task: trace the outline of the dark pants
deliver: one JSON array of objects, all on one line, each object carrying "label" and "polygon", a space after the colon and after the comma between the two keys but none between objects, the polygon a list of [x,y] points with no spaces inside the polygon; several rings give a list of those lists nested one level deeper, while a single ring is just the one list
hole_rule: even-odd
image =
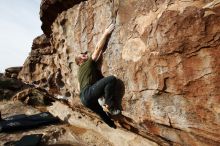
[{"label": "dark pants", "polygon": [[113,98],[114,88],[116,83],[116,79],[114,76],[111,76],[103,78],[95,83],[95,84],[87,86],[86,88],[82,90],[80,94],[80,98],[83,104],[84,105],[88,108],[89,108],[101,117],[104,122],[106,123],[111,127],[115,127],[114,123],[106,113],[106,111],[105,113],[100,105],[99,106],[98,99],[102,96],[104,96],[106,103],[110,108],[113,107]]}]

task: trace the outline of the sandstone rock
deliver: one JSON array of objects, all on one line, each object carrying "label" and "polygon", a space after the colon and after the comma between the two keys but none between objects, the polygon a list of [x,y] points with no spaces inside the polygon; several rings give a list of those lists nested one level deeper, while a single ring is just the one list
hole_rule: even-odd
[{"label": "sandstone rock", "polygon": [[[125,145],[150,146],[157,146],[157,144],[141,136],[142,135],[135,134],[129,131],[126,131],[122,129],[116,129],[116,130],[109,127],[105,124],[101,123],[95,119],[94,120],[95,115],[86,110],[79,112],[77,112],[77,107],[74,111],[66,105],[59,102],[55,102],[52,107],[48,107],[48,109],[54,116],[58,116],[62,120],[67,121],[72,125],[76,126],[80,129],[85,129],[83,133],[80,134],[80,137],[84,139],[87,143],[88,145],[92,145],[92,143],[95,145],[110,145],[108,146],[115,145],[120,145],[127,146]],[[59,109],[61,110],[56,110]]]},{"label": "sandstone rock", "polygon": [[12,67],[5,69],[5,76],[11,78],[17,78],[18,75],[22,68],[23,67]]},{"label": "sandstone rock", "polygon": [[[6,142],[19,140],[19,139],[25,135],[36,134],[43,134],[41,145],[56,145],[54,144],[61,145],[66,145],[70,146],[77,145],[84,145],[79,139],[73,131],[70,126],[62,124],[63,125],[55,125],[40,127],[40,128],[23,131],[20,131],[12,133],[0,133],[0,145],[3,146]],[[3,119],[10,116],[14,115],[21,114],[31,115],[39,113],[40,111],[30,106],[24,105],[23,103],[16,101],[1,101],[0,104],[0,110],[2,114]]]},{"label": "sandstone rock", "polygon": [[12,98],[14,101],[19,100],[29,105],[34,106],[47,106],[52,104],[50,103],[54,101],[51,96],[46,93],[48,92],[45,92],[41,90],[41,91],[35,88],[27,88],[27,89],[20,91],[13,96]]},{"label": "sandstone rock", "polygon": [[56,86],[55,79],[55,75],[57,74],[58,70],[59,69],[55,67],[54,61],[56,50],[51,46],[50,41],[45,35],[42,35],[34,39],[32,47],[32,50],[29,57],[25,60],[24,66],[18,77],[18,78],[22,78],[22,80],[30,84],[34,84],[38,86],[49,90],[54,94],[59,92],[59,88]]},{"label": "sandstone rock", "polygon": [[2,73],[0,73],[0,77],[3,77],[5,75]]},{"label": "sandstone rock", "polygon": [[54,21],[56,18],[61,12],[66,10],[70,8],[74,5],[82,1],[86,1],[84,0],[43,0],[41,1],[40,18],[42,22],[42,26],[41,27],[44,33],[47,37],[50,37],[52,31],[51,30],[51,26]]},{"label": "sandstone rock", "polygon": [[[192,145],[199,146],[220,145],[220,123],[219,111],[220,97],[219,59],[220,51],[220,5],[211,1],[193,1],[161,0],[157,1],[139,0],[129,0],[125,1],[113,0],[103,0],[97,1],[90,0],[73,5],[55,17],[48,25],[50,37],[50,44],[41,48],[48,47],[55,48],[53,53],[49,55],[37,55],[35,60],[31,61],[32,55],[27,59],[23,68],[19,75],[22,80],[29,83],[33,83],[55,94],[72,99],[71,105],[75,107],[80,105],[78,98],[76,73],[77,67],[75,64],[74,59],[77,54],[84,51],[93,51],[104,30],[111,22],[115,22],[116,26],[107,44],[107,48],[104,54],[101,70],[105,76],[110,75],[114,75],[118,77],[120,81],[117,86],[118,98],[122,98],[123,115],[134,121],[135,125],[139,131],[158,136],[168,142],[166,143],[177,145]],[[85,125],[89,123],[93,128],[94,122],[88,118],[78,123],[69,122],[75,125]],[[79,114],[85,110],[83,106],[80,109],[73,112]],[[133,123],[129,123],[122,128],[129,129]],[[159,52],[158,56],[151,54],[151,52]],[[156,141],[158,144],[162,145],[165,143]],[[30,66],[31,62],[34,69],[32,70]],[[130,131],[134,132],[131,127]],[[102,135],[108,134],[103,132]]]},{"label": "sandstone rock", "polygon": [[9,99],[11,99],[13,95],[14,95],[21,90],[25,89],[26,87],[27,89],[27,85],[21,81],[14,78],[9,78],[4,75],[0,76],[0,100]]}]

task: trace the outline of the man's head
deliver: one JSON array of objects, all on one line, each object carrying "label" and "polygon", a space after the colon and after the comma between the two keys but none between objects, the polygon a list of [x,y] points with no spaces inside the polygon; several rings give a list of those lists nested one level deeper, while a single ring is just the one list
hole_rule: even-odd
[{"label": "man's head", "polygon": [[75,59],[76,64],[79,66],[84,63],[84,62],[88,60],[88,52],[87,51],[83,53],[80,53],[80,55],[78,55]]}]

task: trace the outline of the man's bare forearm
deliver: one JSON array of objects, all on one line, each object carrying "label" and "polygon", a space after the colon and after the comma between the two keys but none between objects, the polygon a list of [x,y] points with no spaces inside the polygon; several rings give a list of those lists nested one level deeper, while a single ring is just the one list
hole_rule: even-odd
[{"label": "man's bare forearm", "polygon": [[103,48],[106,42],[107,38],[109,34],[105,32],[102,36],[98,43],[97,44],[96,48],[99,53]]},{"label": "man's bare forearm", "polygon": [[106,42],[107,38],[109,34],[108,33],[104,33],[101,38],[97,44],[96,48],[95,49],[96,52],[95,57],[96,57],[95,61],[97,61],[99,57],[100,56],[104,46]]},{"label": "man's bare forearm", "polygon": [[98,60],[102,52],[104,46],[106,42],[108,36],[110,35],[114,28],[114,25],[113,24],[109,26],[105,31],[101,38],[97,44],[97,45],[94,52],[93,51],[92,58],[95,62],[96,61]]}]

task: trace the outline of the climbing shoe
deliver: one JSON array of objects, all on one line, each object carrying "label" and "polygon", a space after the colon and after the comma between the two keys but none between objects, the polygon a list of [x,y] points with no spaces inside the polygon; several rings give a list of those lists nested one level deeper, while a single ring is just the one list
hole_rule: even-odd
[{"label": "climbing shoe", "polygon": [[111,115],[117,115],[121,114],[121,110],[115,108],[112,108],[108,109],[108,110]]},{"label": "climbing shoe", "polygon": [[105,99],[106,98],[102,97],[98,99],[98,102],[100,106],[104,106],[105,104]]}]

